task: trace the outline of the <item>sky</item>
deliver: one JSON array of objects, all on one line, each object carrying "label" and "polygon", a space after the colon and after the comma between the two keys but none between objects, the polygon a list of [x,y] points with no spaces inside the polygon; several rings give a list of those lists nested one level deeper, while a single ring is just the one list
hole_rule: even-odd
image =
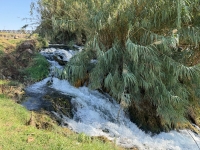
[{"label": "sky", "polygon": [[[30,21],[24,20],[21,19],[26,18],[30,18],[30,4],[35,0],[0,0],[0,30],[20,30],[23,25],[30,23]],[[32,29],[32,27],[28,27],[27,29]]]}]

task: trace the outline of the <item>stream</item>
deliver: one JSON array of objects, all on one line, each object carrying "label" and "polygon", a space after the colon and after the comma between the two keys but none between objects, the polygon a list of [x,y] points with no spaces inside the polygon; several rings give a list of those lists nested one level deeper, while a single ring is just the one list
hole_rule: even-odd
[{"label": "stream", "polygon": [[[200,147],[200,135],[196,134],[189,130],[171,131],[167,133],[163,132],[154,136],[150,133],[147,134],[143,131],[138,128],[135,124],[130,121],[129,117],[122,109],[120,105],[116,103],[114,99],[107,94],[103,94],[85,87],[81,87],[77,88],[73,86],[66,80],[61,80],[56,77],[56,69],[60,69],[64,68],[57,62],[52,59],[54,55],[60,56],[65,61],[69,61],[70,58],[78,52],[76,51],[68,51],[60,49],[48,48],[41,51],[41,54],[46,57],[51,65],[49,77],[26,88],[27,99],[21,103],[25,107],[29,110],[37,110],[44,109],[53,113],[54,115],[62,120],[62,126],[67,127],[78,133],[84,133],[90,136],[104,136],[116,143],[118,145],[128,148],[136,147],[142,150],[199,150],[197,143]],[[43,98],[46,93],[56,91],[60,93],[69,97],[70,102],[72,106],[72,117],[67,116],[62,113],[56,112],[52,106],[51,102],[47,101]]]}]

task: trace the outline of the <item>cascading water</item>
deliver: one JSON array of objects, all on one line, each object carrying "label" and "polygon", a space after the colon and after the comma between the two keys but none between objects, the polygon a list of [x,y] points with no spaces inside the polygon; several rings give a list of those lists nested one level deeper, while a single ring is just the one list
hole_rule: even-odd
[{"label": "cascading water", "polygon": [[[53,112],[56,116],[61,118],[63,126],[66,126],[77,132],[81,133],[82,132],[88,135],[93,136],[104,136],[111,140],[115,141],[117,144],[128,148],[135,147],[135,146],[142,150],[146,149],[159,150],[198,150],[198,143],[200,147],[200,135],[198,135],[189,130],[173,131],[166,133],[163,132],[159,134],[153,136],[149,133],[147,134],[138,128],[135,124],[131,122],[129,118],[126,114],[122,109],[120,105],[115,102],[111,97],[105,94],[102,94],[97,91],[93,91],[85,87],[77,88],[71,85],[68,81],[59,79],[55,77],[53,73],[54,69],[52,68],[62,69],[62,67],[56,62],[52,60],[48,60],[51,64],[51,76],[45,79],[40,82],[34,84],[26,89],[35,93],[45,91],[43,87],[47,86],[47,82],[51,81],[49,88],[59,91],[63,94],[72,96],[71,103],[73,106],[72,113],[73,111],[73,118],[71,119],[64,115]],[[47,50],[42,52],[43,55],[46,55],[46,58],[51,58],[52,55],[60,52],[54,49],[51,53]],[[74,53],[69,51],[64,55],[70,59]]]}]

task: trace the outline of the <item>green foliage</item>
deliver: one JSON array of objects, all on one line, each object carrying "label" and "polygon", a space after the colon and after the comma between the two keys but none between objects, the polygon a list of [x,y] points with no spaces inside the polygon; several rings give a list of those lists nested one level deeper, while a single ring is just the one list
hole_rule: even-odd
[{"label": "green foliage", "polygon": [[34,10],[41,15],[39,19],[40,19],[40,23],[36,30],[40,35],[41,36],[51,41],[51,43],[57,42],[58,43],[65,43],[73,40],[77,43],[82,44],[82,37],[84,32],[83,29],[85,29],[84,23],[82,21],[85,19],[87,19],[85,11],[87,11],[83,5],[76,1],[55,0],[38,0],[37,3],[32,3],[31,10],[31,12],[34,12]]},{"label": "green foliage", "polygon": [[7,85],[10,86],[18,86],[19,87],[21,83],[18,81],[12,80],[8,82]]},{"label": "green foliage", "polygon": [[78,136],[77,140],[79,141],[77,142],[84,143],[91,143],[92,140],[90,136],[85,135],[84,133],[80,133]]},{"label": "green foliage", "polygon": [[43,38],[42,37],[37,35],[36,33],[35,35],[32,35],[35,37],[37,41],[36,45],[36,49],[40,49],[44,47],[48,47],[48,43],[47,39]]},{"label": "green foliage", "polygon": [[49,73],[49,64],[48,62],[42,55],[39,54],[35,55],[35,56],[31,64],[27,68],[22,71],[27,77],[29,79],[32,81],[38,81],[46,77]]},{"label": "green foliage", "polygon": [[0,85],[7,84],[8,84],[8,81],[4,80],[0,80]]},{"label": "green foliage", "polygon": [[[4,54],[4,51],[0,49],[0,55]],[[1,46],[0,44],[0,48],[3,48]]]}]

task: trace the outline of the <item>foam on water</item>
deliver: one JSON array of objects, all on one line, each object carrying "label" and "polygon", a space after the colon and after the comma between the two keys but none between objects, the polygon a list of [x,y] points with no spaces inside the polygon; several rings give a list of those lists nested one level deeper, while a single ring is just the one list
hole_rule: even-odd
[{"label": "foam on water", "polygon": [[[165,150],[198,150],[198,147],[193,139],[194,138],[196,142],[200,144],[200,136],[194,133],[189,130],[181,130],[180,132],[174,131],[167,133],[163,132],[157,135],[152,136],[145,133],[141,130],[133,123],[129,119],[125,112],[121,109],[120,105],[113,101],[107,96],[102,94],[97,91],[93,91],[85,87],[77,88],[69,84],[69,82],[65,80],[60,80],[57,78],[50,79],[53,81],[51,87],[67,95],[71,95],[75,98],[72,98],[73,111],[74,115],[73,120],[63,115],[63,123],[69,127],[73,130],[80,133],[83,132],[88,135],[93,136],[104,136],[111,140],[116,141],[117,144],[128,148],[136,146],[140,149]],[[47,78],[31,87],[34,90],[40,87],[51,78]],[[56,112],[55,114],[59,116]]]}]

